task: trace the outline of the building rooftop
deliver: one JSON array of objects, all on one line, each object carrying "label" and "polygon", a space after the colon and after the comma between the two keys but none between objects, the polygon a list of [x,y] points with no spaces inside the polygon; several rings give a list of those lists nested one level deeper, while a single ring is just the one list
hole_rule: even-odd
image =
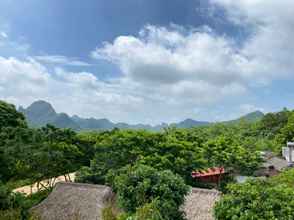
[{"label": "building rooftop", "polygon": [[[32,208],[31,212],[36,215],[37,219],[44,220],[69,220],[73,219],[90,220],[102,220],[101,213],[103,208],[107,206],[115,197],[110,187],[99,185],[73,183],[58,183],[48,197],[38,205]],[[215,190],[202,189],[198,188],[192,188],[191,192],[186,198],[185,202],[182,208],[186,215],[187,220],[213,220],[213,206],[220,196],[219,192]]]},{"label": "building rooftop", "polygon": [[46,220],[69,220],[73,219],[96,220],[102,220],[101,215],[102,210],[114,196],[110,188],[106,186],[88,184],[70,183],[63,183],[59,182],[61,183],[57,183],[55,187],[48,197],[38,205],[32,208],[31,212],[37,216],[37,219]]},{"label": "building rooftop", "polygon": [[212,220],[214,219],[213,214],[213,209],[215,202],[220,198],[220,194],[221,193],[216,190],[212,190],[197,188],[193,188],[191,192],[186,198],[185,205],[184,203],[183,210],[185,213],[187,220]]},{"label": "building rooftop", "polygon": [[212,168],[208,168],[207,170],[201,171],[193,171],[192,173],[192,177],[195,178],[202,177],[211,176],[223,174],[225,173],[225,169],[222,167],[216,167]]},{"label": "building rooftop", "polygon": [[285,168],[288,167],[288,163],[287,160],[284,159],[276,156],[272,156],[274,157],[269,158],[263,163],[263,167],[273,167],[277,170],[280,171]]}]

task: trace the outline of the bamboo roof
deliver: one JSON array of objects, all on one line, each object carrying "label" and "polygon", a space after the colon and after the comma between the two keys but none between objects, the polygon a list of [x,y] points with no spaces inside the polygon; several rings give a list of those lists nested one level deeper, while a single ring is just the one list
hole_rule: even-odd
[{"label": "bamboo roof", "polygon": [[213,209],[215,202],[220,198],[220,194],[221,193],[216,190],[212,190],[197,188],[192,188],[192,190],[188,196],[187,195],[185,203],[183,207],[183,211],[185,212],[187,220],[212,220],[214,219],[213,214]]},{"label": "bamboo roof", "polygon": [[[72,183],[62,183],[57,183],[57,184],[50,195],[41,203],[31,209],[31,213],[36,215],[38,220],[102,220],[101,215],[102,209],[108,205],[113,200],[114,196],[110,187],[99,185]],[[213,206],[220,196],[219,192],[215,190],[202,189],[198,188],[192,188],[191,192],[187,196],[184,204],[181,209],[185,212],[187,220],[213,220]]]},{"label": "bamboo roof", "polygon": [[32,208],[31,212],[38,217],[36,219],[45,220],[102,220],[101,215],[102,210],[114,196],[110,187],[99,185],[86,184],[74,183],[63,183],[59,182],[61,183],[57,183],[55,187],[48,197],[42,202],[38,205]]}]

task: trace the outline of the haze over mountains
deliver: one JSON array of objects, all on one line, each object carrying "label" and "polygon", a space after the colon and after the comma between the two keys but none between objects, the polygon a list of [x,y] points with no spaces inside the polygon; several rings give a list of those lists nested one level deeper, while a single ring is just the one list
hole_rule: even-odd
[{"label": "haze over mountains", "polygon": [[[71,128],[75,130],[109,130],[114,128],[127,129],[140,129],[155,130],[157,131],[169,126],[174,126],[180,128],[188,128],[208,125],[212,122],[204,121],[198,121],[191,119],[187,119],[178,123],[174,123],[170,124],[164,123],[157,125],[153,126],[146,124],[137,124],[133,125],[125,123],[114,123],[107,119],[86,118],[82,118],[76,115],[71,117],[65,113],[57,113],[51,104],[45,101],[40,100],[33,103],[27,108],[20,107],[19,110],[21,112],[25,115],[29,124],[34,127],[39,127],[43,126],[47,124],[51,124],[57,127],[62,128]],[[262,118],[264,115],[261,111],[256,111],[238,118],[239,119],[223,122],[226,123],[233,123],[237,122],[241,120],[252,122],[256,121]]]}]

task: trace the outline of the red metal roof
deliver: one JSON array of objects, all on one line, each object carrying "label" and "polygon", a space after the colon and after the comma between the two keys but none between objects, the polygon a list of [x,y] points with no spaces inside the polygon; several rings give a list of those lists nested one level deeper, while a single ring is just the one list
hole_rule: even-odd
[{"label": "red metal roof", "polygon": [[192,173],[192,177],[195,178],[201,177],[214,176],[218,175],[223,174],[225,173],[225,169],[222,167],[212,167],[214,168],[210,168],[204,171],[193,171]]}]

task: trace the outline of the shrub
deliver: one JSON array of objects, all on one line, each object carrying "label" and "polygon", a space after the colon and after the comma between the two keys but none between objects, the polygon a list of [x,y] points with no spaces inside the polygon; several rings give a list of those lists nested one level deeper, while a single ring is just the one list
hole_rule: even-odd
[{"label": "shrub", "polygon": [[[26,197],[23,194],[19,193],[12,193],[5,185],[1,185],[3,186],[0,186],[0,220],[5,219],[14,219],[12,220],[21,219],[25,219],[36,220],[36,217],[32,218],[33,217],[29,218],[29,209],[39,203],[48,196],[50,190],[44,190]],[[21,216],[16,218],[15,216]]]},{"label": "shrub", "polygon": [[112,207],[107,207],[103,209],[102,212],[102,220],[117,220],[117,219],[114,213],[113,212]]},{"label": "shrub", "polygon": [[11,208],[13,201],[13,199],[11,195],[11,191],[4,185],[0,183],[0,210],[3,210]]},{"label": "shrub", "polygon": [[160,205],[158,200],[155,200],[150,203],[148,203],[143,206],[138,208],[134,216],[135,220],[162,220],[164,219],[161,214],[158,208],[159,204]]},{"label": "shrub", "polygon": [[216,204],[215,209],[215,216],[217,220],[230,220],[228,219],[237,220],[250,220],[254,219],[265,220],[285,220],[294,219],[294,193],[293,189],[284,184],[273,185],[269,181],[255,180],[251,180],[243,184],[234,184],[229,186],[227,195],[223,196],[221,200]]},{"label": "shrub", "polygon": [[17,209],[8,209],[6,210],[0,210],[0,220],[16,220],[21,219],[21,210]]},{"label": "shrub", "polygon": [[104,176],[99,173],[92,172],[94,171],[89,167],[82,167],[76,174],[75,182],[88,183],[96,184],[100,184],[104,182],[102,180]]},{"label": "shrub", "polygon": [[[156,201],[156,207],[164,219],[177,219],[175,220],[183,219],[183,213],[179,211],[179,207],[183,204],[185,196],[189,192],[189,187],[185,184],[183,179],[179,176],[174,174],[169,170],[159,171],[151,167],[144,165],[138,164],[134,166],[127,166],[120,170],[116,176],[114,172],[112,172],[108,175],[108,179],[115,192],[117,193],[119,206],[129,213],[135,213],[137,210],[139,215],[142,211],[148,208],[155,207],[153,202]],[[144,206],[149,203],[150,205]]]}]

